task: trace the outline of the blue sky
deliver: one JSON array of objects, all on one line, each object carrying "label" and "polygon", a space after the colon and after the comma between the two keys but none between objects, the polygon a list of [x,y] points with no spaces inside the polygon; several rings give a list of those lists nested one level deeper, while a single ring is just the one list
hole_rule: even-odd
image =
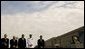
[{"label": "blue sky", "polygon": [[36,0],[35,2],[31,1],[23,1],[25,2],[21,1],[2,1],[1,4],[2,13],[4,13],[5,15],[5,13],[9,14],[13,13],[24,12],[30,13],[34,12],[38,12],[46,9],[50,7],[49,6],[53,5],[53,4],[57,2],[49,2],[48,4],[44,3],[46,1],[37,2]]},{"label": "blue sky", "polygon": [[[72,7],[72,8],[76,6],[75,4],[78,2],[75,2],[75,1],[70,1],[70,2],[69,1],[64,2],[61,4],[60,5],[58,4],[60,1],[48,1],[46,2],[46,1],[3,1],[1,2],[1,12],[2,14],[14,14],[14,13],[20,13],[20,12],[33,13],[33,12],[39,12],[48,9],[50,7],[56,4],[55,8],[63,7],[63,8],[69,8],[70,7],[71,8]],[[69,7],[68,5],[70,5]],[[75,6],[74,6],[75,5]]]}]

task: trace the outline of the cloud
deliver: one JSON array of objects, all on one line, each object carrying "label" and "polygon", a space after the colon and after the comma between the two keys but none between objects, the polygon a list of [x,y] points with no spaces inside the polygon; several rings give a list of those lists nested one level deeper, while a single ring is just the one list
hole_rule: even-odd
[{"label": "cloud", "polygon": [[[62,29],[68,28],[65,32],[69,31],[69,30],[73,29],[74,26],[74,28],[78,27],[83,26],[83,24],[84,20],[83,22],[84,18],[83,20],[84,16],[83,10],[77,9],[73,9],[65,8],[67,9],[63,8],[55,8],[53,9],[49,8],[48,10],[40,12],[32,13],[31,14],[27,13],[19,13],[11,15],[2,15],[2,26],[4,27],[2,27],[4,32],[6,29],[8,32],[12,32],[16,31],[14,32],[18,31],[16,32],[20,31],[23,32],[28,31],[26,32],[30,31],[37,32],[40,30],[40,32],[46,31],[47,32],[56,32],[54,33],[58,32],[61,33],[59,32],[63,33],[65,31]],[[3,28],[5,27],[6,27],[8,28]],[[63,30],[63,32],[60,31]],[[43,29],[46,28],[48,29]],[[70,25],[70,29],[69,27]],[[52,28],[54,29],[51,29]],[[51,31],[48,31],[49,30]]]},{"label": "cloud", "polygon": [[53,8],[69,8],[72,9],[70,8],[78,9],[76,8],[80,9],[84,8],[84,2],[82,0],[81,2],[77,1],[69,1],[71,2],[67,1],[60,1],[56,3],[52,6],[50,7]]}]

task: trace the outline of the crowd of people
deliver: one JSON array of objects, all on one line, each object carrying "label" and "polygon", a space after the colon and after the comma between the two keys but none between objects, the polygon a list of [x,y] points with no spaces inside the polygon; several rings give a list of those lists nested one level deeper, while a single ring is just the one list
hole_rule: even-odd
[{"label": "crowd of people", "polygon": [[[4,34],[4,38],[1,39],[1,48],[30,48],[34,48],[33,41],[32,34],[30,34],[28,39],[27,40],[23,37],[26,35],[22,34],[21,38],[17,39],[16,38],[15,36],[12,37],[14,38],[10,40],[7,38],[7,34]],[[42,35],[40,35],[40,39],[37,40],[38,49],[39,48],[44,48],[45,47],[45,43]],[[27,47],[26,46],[27,43]],[[10,47],[9,46],[10,44]]]}]

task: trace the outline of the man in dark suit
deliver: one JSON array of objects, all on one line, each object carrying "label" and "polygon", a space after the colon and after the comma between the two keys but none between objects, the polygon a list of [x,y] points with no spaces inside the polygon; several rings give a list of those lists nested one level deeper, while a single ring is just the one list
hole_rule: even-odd
[{"label": "man in dark suit", "polygon": [[12,37],[14,38],[10,40],[10,48],[17,48],[17,41],[15,36]]},{"label": "man in dark suit", "polygon": [[7,34],[4,34],[4,38],[1,39],[1,48],[9,48],[9,39],[7,38]]},{"label": "man in dark suit", "polygon": [[24,34],[22,34],[22,39],[21,37],[18,41],[18,47],[21,48],[26,48],[26,39],[24,38]]},{"label": "man in dark suit", "polygon": [[41,35],[39,40],[38,41],[38,48],[44,48],[45,44],[44,40],[42,39],[42,35]]}]

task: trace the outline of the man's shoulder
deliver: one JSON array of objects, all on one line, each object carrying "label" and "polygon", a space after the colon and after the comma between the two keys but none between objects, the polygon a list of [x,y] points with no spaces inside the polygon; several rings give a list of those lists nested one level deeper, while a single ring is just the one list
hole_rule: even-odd
[{"label": "man's shoulder", "polygon": [[12,39],[9,41],[13,41],[13,39]]},{"label": "man's shoulder", "polygon": [[37,40],[40,41],[40,39]]},{"label": "man's shoulder", "polygon": [[43,41],[45,40],[43,39],[42,39]]},{"label": "man's shoulder", "polygon": [[21,38],[18,39],[21,40]]},{"label": "man's shoulder", "polygon": [[6,39],[9,40],[9,38]]},{"label": "man's shoulder", "polygon": [[[39,38],[38,40],[40,40]],[[43,38],[42,40],[44,40]]]},{"label": "man's shoulder", "polygon": [[4,39],[6,38],[2,38],[0,39]]},{"label": "man's shoulder", "polygon": [[24,38],[25,40],[27,39],[25,38]]},{"label": "man's shoulder", "polygon": [[[4,40],[6,39],[4,38],[0,38],[2,39],[0,40]],[[8,38],[6,38],[8,40],[10,39]]]},{"label": "man's shoulder", "polygon": [[2,38],[0,39],[3,41],[6,39]]},{"label": "man's shoulder", "polygon": [[12,41],[12,40],[13,39],[9,40]]}]

